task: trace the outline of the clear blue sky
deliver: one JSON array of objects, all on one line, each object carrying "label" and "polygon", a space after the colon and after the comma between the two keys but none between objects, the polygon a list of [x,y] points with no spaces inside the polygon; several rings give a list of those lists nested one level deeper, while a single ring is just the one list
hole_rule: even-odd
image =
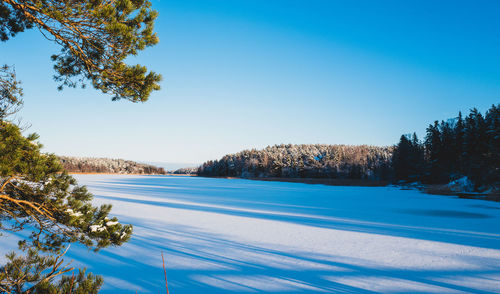
[{"label": "clear blue sky", "polygon": [[245,149],[283,143],[365,144],[380,145],[394,144],[401,134],[415,131],[422,136],[427,125],[436,119],[445,119],[476,106],[483,112],[491,105],[500,101],[500,2],[495,1],[247,1],[180,0],[176,1],[153,1],[153,7],[160,12],[156,27],[161,43],[144,51],[130,62],[145,64],[163,75],[162,90],[154,94],[147,103],[111,102],[110,97],[92,89],[66,89],[62,92],[56,91],[50,55],[58,50],[34,29],[0,45],[0,63],[14,64],[25,89],[25,106],[20,116],[32,125],[29,131],[39,133],[46,151],[62,155],[117,157],[142,161],[198,163]]}]

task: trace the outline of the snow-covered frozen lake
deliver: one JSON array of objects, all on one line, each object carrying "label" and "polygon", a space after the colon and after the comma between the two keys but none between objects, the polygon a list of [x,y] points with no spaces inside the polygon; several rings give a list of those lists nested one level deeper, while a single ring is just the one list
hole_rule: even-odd
[{"label": "snow-covered frozen lake", "polygon": [[79,175],[77,179],[96,195],[96,203],[113,203],[113,212],[122,222],[134,224],[134,237],[124,246],[95,253],[73,246],[68,256],[85,265],[94,273],[103,275],[105,279],[104,293],[165,293],[161,253],[165,254],[170,294],[199,293],[313,293],[317,292],[334,293],[416,293],[500,293],[500,203],[443,196],[436,196],[389,187],[339,187],[290,183],[184,177],[146,176]]}]

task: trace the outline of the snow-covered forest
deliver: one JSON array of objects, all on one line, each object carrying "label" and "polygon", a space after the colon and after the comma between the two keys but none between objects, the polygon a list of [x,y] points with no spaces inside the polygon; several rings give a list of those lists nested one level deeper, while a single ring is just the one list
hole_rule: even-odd
[{"label": "snow-covered forest", "polygon": [[158,167],[152,165],[144,164],[128,160],[118,159],[83,157],[77,157],[59,156],[59,158],[66,171],[70,172],[85,173],[102,173],[125,174],[165,174],[165,169]]},{"label": "snow-covered forest", "polygon": [[[496,193],[500,184],[500,105],[493,105],[483,115],[477,109],[473,109],[464,118],[460,112],[457,117],[446,120],[436,121],[428,126],[424,140],[419,140],[416,134],[404,134],[397,145],[388,147],[366,146],[305,144],[299,145],[288,144],[271,146],[261,150],[251,149],[227,155],[218,160],[208,161],[201,165],[195,173],[202,176],[218,176],[252,178],[256,177],[263,178],[271,177],[286,178],[319,178],[381,180],[397,182],[415,182],[444,185],[460,180],[466,183],[468,192],[477,191]],[[193,173],[193,170],[184,169],[178,173]]]},{"label": "snow-covered forest", "polygon": [[198,170],[198,174],[204,176],[266,177],[289,177],[312,178],[346,178],[380,180],[389,178],[392,152],[393,147],[380,147],[364,145],[360,146],[311,144],[295,145],[291,144],[270,146],[262,150],[250,149],[234,154],[229,154],[218,160],[205,162]]}]

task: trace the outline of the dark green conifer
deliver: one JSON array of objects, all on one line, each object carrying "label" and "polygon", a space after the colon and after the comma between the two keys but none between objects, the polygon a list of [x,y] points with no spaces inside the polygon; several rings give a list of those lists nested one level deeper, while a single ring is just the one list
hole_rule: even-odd
[{"label": "dark green conifer", "polygon": [[[22,256],[12,253],[7,256],[7,263],[0,268],[0,292],[13,293],[97,293],[102,284],[102,279],[82,270],[76,275],[63,277],[56,283],[55,278],[74,269],[63,266],[62,257],[69,243],[77,242],[95,250],[110,246],[119,246],[130,238],[132,226],[120,224],[116,218],[108,217],[111,205],[95,207],[91,204],[92,196],[84,187],[78,186],[75,180],[63,170],[55,155],[42,153],[37,134],[23,136],[19,127],[7,119],[22,106],[22,90],[13,69],[4,65],[0,70],[0,232],[23,230],[25,238],[19,245],[26,255]],[[135,102],[142,102],[148,99],[152,91],[159,89],[160,75],[149,71],[143,65],[129,65],[125,63],[126,58],[159,42],[152,26],[158,14],[152,8],[149,0],[85,0],[81,1],[41,0],[0,0],[0,41],[6,41],[27,29],[36,28],[49,40],[59,45],[60,51],[51,56],[54,62],[55,80],[59,82],[59,88],[91,85],[95,88],[113,95],[113,100],[124,99]]]},{"label": "dark green conifer", "polygon": [[125,63],[125,59],[158,42],[158,38],[153,30],[157,12],[151,9],[151,1],[143,0],[102,0],[92,1],[88,0],[80,1],[72,0],[68,1],[32,0],[0,0],[0,40],[4,41],[27,29],[38,28],[46,38],[58,44],[61,50],[50,57],[55,63],[54,68],[56,72],[55,78],[59,83],[59,89],[65,86],[74,87],[79,85],[85,86],[87,82],[97,89],[112,94],[114,100],[125,99],[135,102],[147,100],[153,90],[158,90],[161,76],[153,72],[148,72],[146,67],[139,65],[129,65]]}]

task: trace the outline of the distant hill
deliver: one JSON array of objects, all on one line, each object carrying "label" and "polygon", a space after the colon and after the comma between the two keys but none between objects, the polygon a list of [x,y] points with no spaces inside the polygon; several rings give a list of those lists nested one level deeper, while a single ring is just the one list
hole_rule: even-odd
[{"label": "distant hill", "polygon": [[81,157],[58,156],[63,166],[68,172],[81,173],[101,173],[124,174],[166,174],[164,168],[158,167],[152,165],[140,163],[128,160],[103,158]]},{"label": "distant hill", "polygon": [[188,163],[172,162],[152,161],[141,161],[138,163],[142,163],[155,166],[164,168],[167,172],[168,173],[174,173],[174,171],[181,169],[189,169],[195,167],[197,170],[197,167],[201,164],[199,163]]},{"label": "distant hill", "polygon": [[261,150],[245,150],[235,154],[229,154],[218,160],[206,162],[198,168],[197,174],[201,176],[222,176],[252,178],[256,177],[261,178],[315,178],[348,179],[388,180],[391,175],[391,163],[393,147],[382,147],[363,145],[358,146],[344,145],[306,144],[299,145],[288,144],[270,146]]},{"label": "distant hill", "polygon": [[198,172],[199,167],[186,167],[184,168],[180,168],[176,170],[172,171],[168,171],[168,173],[173,174],[177,174],[181,175],[183,174],[196,175]]}]

